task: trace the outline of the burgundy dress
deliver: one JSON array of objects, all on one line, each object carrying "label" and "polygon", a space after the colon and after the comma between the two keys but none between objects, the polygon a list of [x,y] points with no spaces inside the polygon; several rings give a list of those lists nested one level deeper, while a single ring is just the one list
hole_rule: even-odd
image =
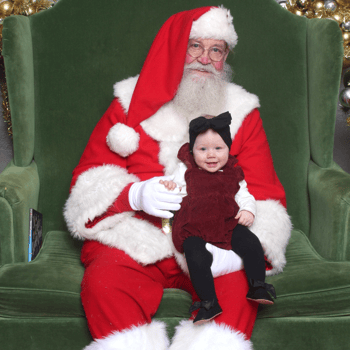
[{"label": "burgundy dress", "polygon": [[235,200],[235,196],[239,190],[239,182],[245,178],[241,167],[235,165],[238,161],[234,156],[230,155],[227,164],[219,171],[213,173],[200,169],[195,163],[192,155],[189,150],[189,144],[185,143],[180,149],[178,153],[178,157],[188,168],[185,173],[185,179],[187,186],[187,191],[188,195],[182,201],[180,210],[175,214],[172,226],[172,238],[176,249],[181,253],[183,252],[183,243],[186,238],[193,236],[197,236],[203,238],[206,242],[227,250],[231,249],[231,240],[232,232],[238,221],[235,217],[239,211],[239,207]]}]

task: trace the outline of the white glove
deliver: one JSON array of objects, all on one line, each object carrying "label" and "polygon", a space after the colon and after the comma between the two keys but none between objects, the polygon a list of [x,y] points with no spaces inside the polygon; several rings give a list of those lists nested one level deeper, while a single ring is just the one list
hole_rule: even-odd
[{"label": "white glove", "polygon": [[239,271],[239,270],[243,269],[243,262],[241,258],[234,252],[230,250],[221,249],[207,242],[205,248],[213,255],[213,262],[211,266],[211,270],[214,278],[233,272]]},{"label": "white glove", "polygon": [[170,218],[174,215],[169,211],[176,211],[180,209],[180,203],[182,202],[182,198],[179,194],[179,188],[177,187],[172,191],[168,191],[165,186],[159,183],[160,180],[173,180],[173,176],[164,176],[160,177],[155,177],[145,181],[135,183],[130,187],[129,194],[129,201],[130,205],[133,210],[142,210],[150,215],[163,218]]}]

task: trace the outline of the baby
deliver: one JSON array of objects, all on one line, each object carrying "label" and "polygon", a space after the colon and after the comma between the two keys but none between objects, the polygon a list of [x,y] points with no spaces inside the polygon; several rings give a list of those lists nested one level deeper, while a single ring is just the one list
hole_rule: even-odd
[{"label": "baby", "polygon": [[230,131],[231,116],[228,111],[216,117],[207,118],[201,117],[192,120],[189,127],[190,142],[182,146],[179,151],[178,157],[182,162],[175,174],[174,181],[159,181],[169,190],[174,190],[177,186],[181,187],[181,192],[185,194],[180,210],[175,214],[172,229],[172,237],[175,248],[181,253],[185,254],[191,280],[195,290],[201,301],[193,304],[190,309],[190,313],[198,309],[198,313],[193,322],[197,324],[201,324],[210,320],[222,313],[215,290],[211,266],[214,257],[206,248],[206,243],[210,243],[220,248],[231,249],[242,258],[249,284],[248,299],[265,304],[274,304],[269,292],[276,298],[273,286],[265,283],[265,264],[264,253],[259,239],[247,228],[253,224],[255,216],[255,199],[248,191],[242,169],[236,165],[237,159],[229,153],[232,142]]}]

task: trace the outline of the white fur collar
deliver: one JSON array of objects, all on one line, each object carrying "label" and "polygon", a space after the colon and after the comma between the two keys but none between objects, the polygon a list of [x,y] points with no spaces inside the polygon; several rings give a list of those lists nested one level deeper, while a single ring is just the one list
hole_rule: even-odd
[{"label": "white fur collar", "polygon": [[113,86],[114,94],[114,96],[118,98],[122,106],[126,113],[128,112],[131,101],[131,99],[139,77],[139,75],[136,75],[138,76],[128,78],[118,82]]},{"label": "white fur collar", "polygon": [[[171,101],[162,107],[152,116],[141,123],[141,125],[145,132],[157,141],[176,142],[180,142],[186,138],[188,125],[184,119],[175,112]],[[246,116],[254,109],[260,107],[259,100],[257,96],[248,92],[240,86],[233,83],[227,83],[227,100],[226,105],[222,112],[229,111],[232,117],[231,128],[231,136],[234,137]],[[122,106],[126,112],[128,111],[133,93],[139,76],[135,76],[114,84],[114,95],[119,99]]]}]

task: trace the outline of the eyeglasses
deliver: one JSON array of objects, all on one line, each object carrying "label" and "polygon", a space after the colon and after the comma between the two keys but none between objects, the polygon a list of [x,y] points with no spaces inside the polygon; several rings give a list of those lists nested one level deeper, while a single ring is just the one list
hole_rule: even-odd
[{"label": "eyeglasses", "polygon": [[226,53],[226,46],[225,49],[217,46],[210,47],[209,49],[205,49],[201,44],[197,42],[192,42],[194,43],[190,43],[188,47],[187,52],[191,57],[196,58],[197,58],[203,55],[203,54],[206,50],[208,51],[208,55],[211,60],[216,62],[222,60]]}]

